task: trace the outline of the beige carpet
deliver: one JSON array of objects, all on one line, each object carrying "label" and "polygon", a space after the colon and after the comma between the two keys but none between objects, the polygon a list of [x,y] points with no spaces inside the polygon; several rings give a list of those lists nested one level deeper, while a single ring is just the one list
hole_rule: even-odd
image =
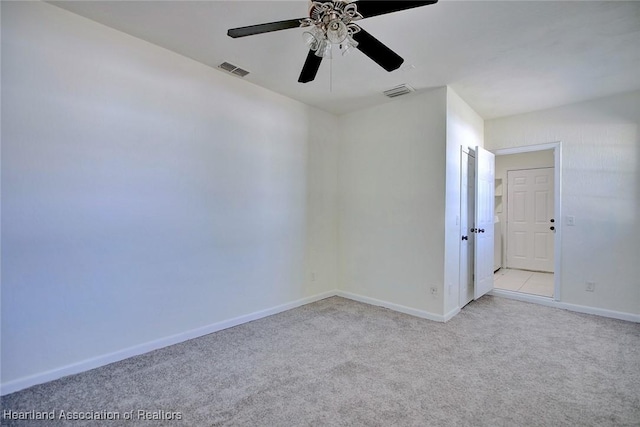
[{"label": "beige carpet", "polygon": [[[87,411],[108,411],[121,417],[114,421],[2,421],[2,425],[130,426],[134,425],[205,426],[229,425],[244,426],[640,426],[640,325],[488,296],[468,305],[461,313],[445,325],[336,297],[110,365],[2,397],[2,411],[64,412],[69,416],[86,416]],[[173,420],[140,420],[138,410],[146,411],[143,418],[172,416]],[[133,421],[123,420],[126,414],[133,414]]]}]

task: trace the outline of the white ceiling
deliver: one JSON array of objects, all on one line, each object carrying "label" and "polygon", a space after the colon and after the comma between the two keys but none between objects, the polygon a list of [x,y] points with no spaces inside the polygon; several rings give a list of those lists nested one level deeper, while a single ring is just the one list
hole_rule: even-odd
[{"label": "white ceiling", "polygon": [[406,59],[401,69],[388,73],[358,51],[343,57],[335,55],[333,61],[324,60],[314,82],[303,84],[296,82],[308,51],[302,40],[302,29],[293,29],[236,39],[229,38],[225,33],[229,28],[302,17],[307,15],[308,1],[150,1],[83,1],[51,2],[58,6],[214,67],[227,60],[251,72],[245,80],[313,106],[338,114],[389,101],[381,92],[404,82],[419,90],[449,85],[483,117],[487,119],[542,109],[640,88],[640,2],[601,1],[462,1],[442,0],[437,4],[361,20],[361,26]]}]

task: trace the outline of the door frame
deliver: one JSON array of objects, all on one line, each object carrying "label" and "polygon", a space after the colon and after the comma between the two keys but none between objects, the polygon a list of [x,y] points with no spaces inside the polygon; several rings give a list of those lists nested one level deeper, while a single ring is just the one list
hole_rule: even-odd
[{"label": "door frame", "polygon": [[562,141],[557,141],[549,143],[523,146],[492,150],[496,156],[513,154],[517,154],[547,150],[553,150],[554,156],[554,219],[556,217],[554,241],[554,294],[553,299],[556,301],[561,301],[561,247],[563,223],[562,218],[562,207],[561,203],[562,197],[561,191],[562,187]]},{"label": "door frame", "polygon": [[[466,246],[467,245],[466,257],[462,257],[465,243],[459,237],[458,300],[458,309],[462,308],[474,300],[474,282],[473,278],[475,266],[474,257],[474,245],[475,235],[469,231],[469,226],[475,222],[475,196],[470,200],[468,191],[469,168],[470,164],[474,164],[474,175],[473,180],[475,184],[475,161],[476,153],[474,148],[462,146],[460,152],[460,222],[460,236],[467,234]],[[463,280],[466,282],[464,287],[466,292],[463,296],[462,289]],[[467,180],[462,180],[463,173],[466,176]],[[469,299],[469,289],[471,289],[471,296]],[[466,223],[462,220],[466,215]],[[466,198],[461,197],[466,194]],[[473,214],[469,215],[470,210]],[[463,185],[465,189],[463,192]],[[467,273],[465,276],[463,272]]]}]

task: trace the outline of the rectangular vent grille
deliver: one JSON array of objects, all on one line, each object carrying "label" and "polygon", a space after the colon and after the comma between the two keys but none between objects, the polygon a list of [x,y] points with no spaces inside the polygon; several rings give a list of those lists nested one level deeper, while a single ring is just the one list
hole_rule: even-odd
[{"label": "rectangular vent grille", "polygon": [[384,95],[391,98],[407,94],[416,90],[411,87],[411,86],[404,84],[397,86],[388,90],[384,91]]},{"label": "rectangular vent grille", "polygon": [[221,69],[238,76],[243,77],[249,74],[249,72],[245,70],[238,67],[237,66],[227,62],[224,62],[218,66]]}]

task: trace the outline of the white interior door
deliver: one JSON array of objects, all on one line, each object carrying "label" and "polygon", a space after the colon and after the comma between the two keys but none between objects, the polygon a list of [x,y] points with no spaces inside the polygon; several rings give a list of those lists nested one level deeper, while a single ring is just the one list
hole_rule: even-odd
[{"label": "white interior door", "polygon": [[474,249],[475,233],[470,231],[474,224],[475,194],[475,157],[469,153],[461,151],[461,185],[460,189],[461,197],[460,228],[461,232],[460,257],[460,276],[459,299],[459,307],[463,307],[474,299],[474,282],[473,275],[474,267]]},{"label": "white interior door", "polygon": [[477,299],[493,289],[494,241],[494,202],[495,180],[495,155],[480,147],[476,147],[475,172],[475,224],[472,228],[475,234],[474,251],[474,298]]},{"label": "white interior door", "polygon": [[554,168],[540,168],[508,171],[507,176],[507,231],[507,267],[511,268],[550,272],[554,272]]}]

